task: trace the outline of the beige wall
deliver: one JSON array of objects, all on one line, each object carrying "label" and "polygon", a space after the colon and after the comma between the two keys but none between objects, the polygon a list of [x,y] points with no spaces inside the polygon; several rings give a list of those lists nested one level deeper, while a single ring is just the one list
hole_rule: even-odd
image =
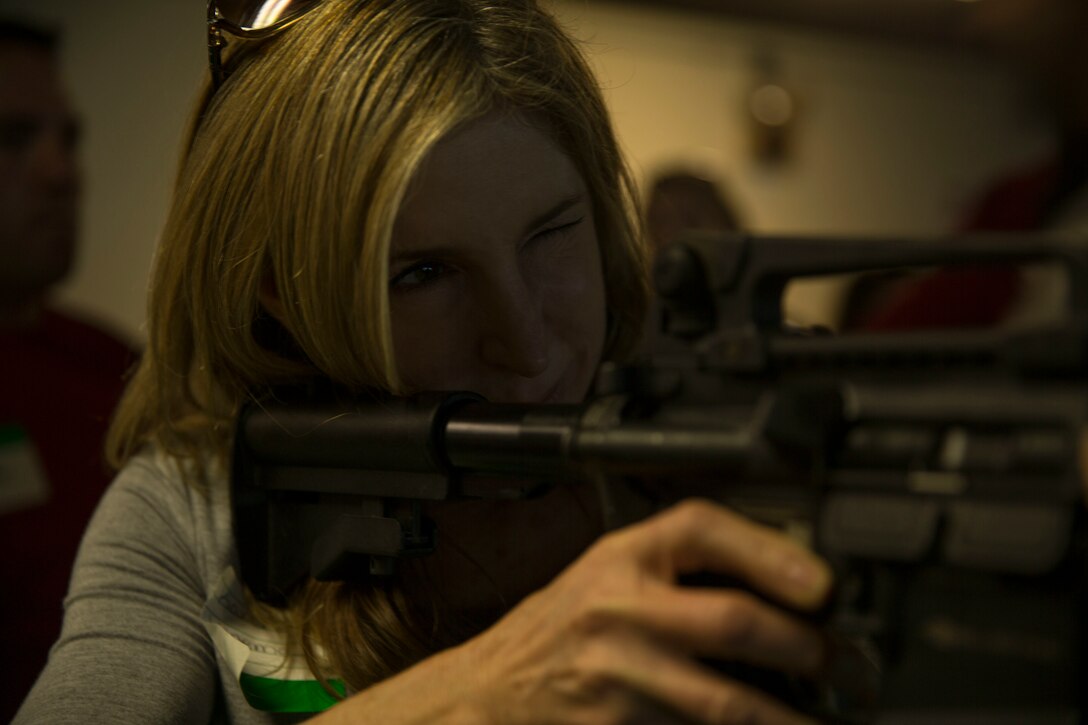
[{"label": "beige wall", "polygon": [[[725,183],[748,227],[762,233],[882,235],[928,235],[954,228],[966,203],[995,175],[1044,151],[1049,135],[1025,109],[1019,90],[1001,70],[963,53],[872,42],[853,37],[806,32],[621,3],[551,0],[551,4],[576,35],[585,41],[604,84],[625,147],[641,179],[678,162],[692,162]],[[793,91],[800,108],[791,159],[777,166],[762,165],[752,157],[747,97],[757,78],[753,56],[765,51],[778,58],[784,83]],[[829,323],[836,318],[844,287],[840,279],[792,285],[786,300],[786,314],[799,323]]]},{"label": "beige wall", "polygon": [[[616,3],[548,0],[566,25],[584,41],[603,80],[622,140],[640,176],[651,174],[662,165],[693,159],[726,181],[751,227],[762,232],[927,234],[952,227],[964,203],[989,176],[1040,151],[1047,138],[1017,107],[1015,90],[1004,76],[968,57],[740,23]],[[66,303],[83,307],[130,334],[141,336],[146,275],[167,202],[179,138],[205,63],[202,1],[195,0],[0,0],[0,11],[19,9],[64,22],[67,34],[66,65],[72,89],[87,124],[85,155],[87,179],[83,251],[79,271],[62,292]],[[780,57],[785,78],[803,104],[793,159],[770,169],[749,158],[744,98],[753,80],[751,58],[758,49],[771,49]],[[810,305],[828,304],[816,296]]]},{"label": "beige wall", "polygon": [[[954,222],[966,198],[989,176],[1038,152],[1047,139],[1019,107],[1017,91],[1000,72],[964,54],[874,43],[847,37],[798,32],[616,3],[552,0],[552,4],[574,33],[585,40],[599,70],[624,143],[641,174],[649,174],[676,159],[696,158],[728,181],[754,228],[764,231],[789,232],[923,233],[943,229]],[[752,59],[756,52],[770,49],[780,60],[783,75],[801,105],[793,160],[770,169],[750,158],[746,100],[755,78]]]}]

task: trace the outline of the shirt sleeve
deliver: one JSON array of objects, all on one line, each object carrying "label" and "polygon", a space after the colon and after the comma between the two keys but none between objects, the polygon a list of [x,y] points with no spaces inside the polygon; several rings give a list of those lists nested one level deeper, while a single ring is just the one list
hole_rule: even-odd
[{"label": "shirt sleeve", "polygon": [[122,471],[103,498],[83,539],[67,596],[61,637],[53,647],[47,664],[14,720],[16,724],[111,722],[140,723],[207,723],[215,710],[218,680],[214,647],[199,616],[206,597],[200,574],[191,498],[200,495],[177,477],[139,457]]}]

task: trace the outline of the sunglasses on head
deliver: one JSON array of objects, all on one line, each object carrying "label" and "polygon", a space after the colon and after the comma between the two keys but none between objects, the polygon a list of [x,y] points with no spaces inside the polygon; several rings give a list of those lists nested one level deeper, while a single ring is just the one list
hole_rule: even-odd
[{"label": "sunglasses on head", "polygon": [[320,4],[321,0],[209,0],[207,14],[209,62],[214,90],[218,90],[227,77],[222,60],[222,50],[227,44],[224,33],[246,40],[255,40],[270,37],[293,23]]}]

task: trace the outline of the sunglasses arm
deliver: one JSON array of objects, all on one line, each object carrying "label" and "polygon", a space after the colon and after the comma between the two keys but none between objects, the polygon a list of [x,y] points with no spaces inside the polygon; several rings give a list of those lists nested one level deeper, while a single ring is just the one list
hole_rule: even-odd
[{"label": "sunglasses arm", "polygon": [[222,63],[222,50],[227,44],[220,27],[221,19],[217,9],[215,0],[209,0],[207,18],[209,64],[214,92],[218,90],[224,81],[224,73]]}]

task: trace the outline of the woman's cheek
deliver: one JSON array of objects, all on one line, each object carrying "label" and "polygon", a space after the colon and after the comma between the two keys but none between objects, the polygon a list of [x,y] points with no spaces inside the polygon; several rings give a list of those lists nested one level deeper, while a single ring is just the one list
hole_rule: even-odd
[{"label": "woman's cheek", "polygon": [[390,295],[390,315],[395,356],[402,381],[412,389],[434,389],[442,384],[442,373],[455,365],[459,353],[458,346],[463,345],[468,336],[465,327],[469,314],[464,308],[456,281],[452,280],[405,292],[392,291]]}]

